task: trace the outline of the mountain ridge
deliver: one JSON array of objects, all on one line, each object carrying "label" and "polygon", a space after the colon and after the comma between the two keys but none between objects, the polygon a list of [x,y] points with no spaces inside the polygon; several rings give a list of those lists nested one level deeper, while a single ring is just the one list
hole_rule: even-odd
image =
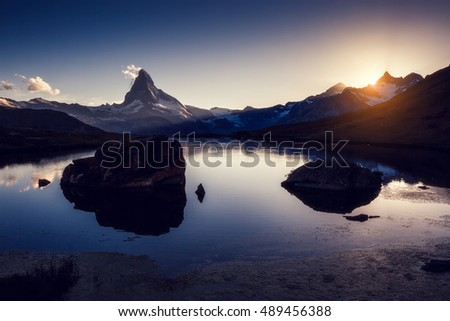
[{"label": "mountain ridge", "polygon": [[450,150],[450,66],[427,76],[424,80],[417,83],[389,100],[367,109],[352,112],[312,122],[270,127],[251,133],[251,137],[257,137],[269,131],[277,139],[288,138],[302,141],[309,140],[323,140],[325,131],[333,131],[335,139],[349,140],[354,143],[398,145],[426,147]]},{"label": "mountain ridge", "polygon": [[36,98],[26,102],[19,102],[9,99],[0,100],[0,105],[11,107],[27,109],[50,109],[64,112],[87,124],[112,132],[131,132],[137,134],[172,134],[179,131],[186,133],[194,131],[205,134],[231,134],[235,132],[253,130],[273,126],[313,121],[367,108],[388,100],[397,94],[423,80],[422,76],[412,73],[404,77],[394,77],[386,71],[375,85],[370,85],[363,88],[346,87],[343,83],[335,84],[322,93],[308,97],[303,100],[264,108],[258,108],[248,107],[243,110],[237,110],[214,107],[209,110],[183,104],[175,98],[156,87],[152,77],[142,68],[133,83],[130,90],[125,94],[124,100],[121,104],[104,105],[93,107],[49,101],[41,98]]}]

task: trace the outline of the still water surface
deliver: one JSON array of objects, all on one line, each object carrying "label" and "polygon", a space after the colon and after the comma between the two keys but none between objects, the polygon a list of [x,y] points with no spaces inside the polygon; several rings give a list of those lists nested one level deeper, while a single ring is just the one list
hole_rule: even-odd
[{"label": "still water surface", "polygon": [[[200,163],[199,168],[188,164],[186,171],[186,193],[187,199],[182,222],[179,226],[162,235],[141,235],[99,225],[94,213],[77,210],[64,196],[59,184],[63,169],[74,159],[92,155],[93,152],[78,153],[19,164],[1,165],[0,174],[0,252],[17,250],[74,252],[85,251],[107,251],[149,256],[159,264],[165,273],[175,273],[212,263],[233,260],[253,260],[300,256],[324,255],[343,250],[398,244],[419,244],[433,238],[450,236],[450,189],[442,184],[428,185],[428,189],[421,189],[422,181],[412,173],[373,159],[353,157],[356,162],[384,172],[385,182],[379,196],[369,204],[353,210],[352,215],[362,213],[381,216],[362,223],[345,220],[342,214],[320,212],[314,210],[279,185],[293,168],[288,166],[287,161],[292,161],[292,156],[271,154],[271,159],[276,165],[270,166],[264,162],[253,168],[239,166],[241,161],[249,161],[248,156],[237,150],[233,150],[231,167],[226,167],[226,160],[219,157],[213,160],[223,160],[222,166],[212,168]],[[195,191],[200,182],[205,187],[206,195],[202,204],[198,201]],[[38,188],[38,179],[45,178],[53,182],[45,188]],[[262,160],[267,151],[260,150],[256,152]],[[304,159],[298,159],[300,165]]]}]

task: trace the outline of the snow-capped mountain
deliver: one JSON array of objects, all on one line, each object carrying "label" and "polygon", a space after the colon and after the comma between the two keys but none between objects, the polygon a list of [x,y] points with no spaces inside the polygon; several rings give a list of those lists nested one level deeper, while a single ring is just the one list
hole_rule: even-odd
[{"label": "snow-capped mountain", "polygon": [[[149,74],[143,69],[141,69],[137,78],[136,78],[130,91],[126,94],[124,102],[116,107],[117,112],[129,114],[138,112],[144,108],[148,108],[155,112],[159,116],[163,116],[170,119],[175,123],[189,119],[193,117],[186,107],[175,98],[167,94],[162,90],[157,88]],[[146,110],[148,114],[151,111]]]},{"label": "snow-capped mountain", "polygon": [[373,85],[369,85],[363,88],[348,88],[352,93],[356,95],[362,100],[366,103],[371,106],[384,102],[390,99],[404,91],[413,85],[423,80],[423,77],[420,75],[415,73],[411,73],[405,77],[393,77],[386,71],[382,77]]},{"label": "snow-capped mountain", "polygon": [[100,128],[107,131],[118,132],[130,132],[138,134],[152,134],[171,133],[175,130],[191,127],[195,128],[196,119],[186,106],[181,103],[175,98],[169,95],[156,87],[151,77],[145,70],[141,69],[130,90],[126,95],[123,103],[110,105],[106,104],[98,107],[89,107],[76,104],[67,104],[54,101],[50,101],[40,98],[33,99],[27,102],[18,102],[8,99],[4,99],[0,100],[0,105],[11,107],[29,109],[47,109],[65,112],[87,124]]},{"label": "snow-capped mountain", "polygon": [[123,103],[114,105],[107,107],[101,107],[102,113],[98,127],[120,132],[129,131],[142,134],[169,133],[191,127],[195,130],[195,125],[196,119],[189,109],[175,98],[169,95],[162,90],[157,88],[149,74],[145,70],[141,69],[130,90],[126,95]]}]

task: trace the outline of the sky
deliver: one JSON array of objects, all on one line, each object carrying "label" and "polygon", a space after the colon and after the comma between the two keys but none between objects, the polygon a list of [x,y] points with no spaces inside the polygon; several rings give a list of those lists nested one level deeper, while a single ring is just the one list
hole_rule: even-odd
[{"label": "sky", "polygon": [[261,107],[301,100],[310,95],[320,93],[338,82],[343,82],[348,86],[361,87],[374,82],[387,70],[394,76],[404,76],[411,72],[417,72],[425,76],[450,64],[450,1],[338,1],[293,1],[281,0],[239,1],[235,0],[145,1],[43,1],[3,1],[0,5],[0,96],[20,100],[42,97],[46,99],[89,105],[122,102],[125,94],[130,88],[134,68],[144,68],[152,77],[156,85],[185,104],[206,108],[217,106],[230,108]]}]

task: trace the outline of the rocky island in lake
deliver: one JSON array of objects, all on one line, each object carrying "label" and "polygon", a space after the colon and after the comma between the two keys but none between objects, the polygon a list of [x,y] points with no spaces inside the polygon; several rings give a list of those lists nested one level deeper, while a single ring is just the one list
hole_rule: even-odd
[{"label": "rocky island in lake", "polygon": [[356,208],[368,204],[377,197],[381,189],[382,178],[381,173],[372,171],[371,170],[352,163],[345,167],[335,166],[331,167],[327,167],[319,160],[308,163],[296,169],[289,174],[287,179],[280,184],[298,198],[305,204],[318,211],[344,214],[352,212]]},{"label": "rocky island in lake", "polygon": [[[94,156],[75,160],[65,168],[61,180],[61,187],[66,198],[75,205],[76,209],[95,213],[98,224],[104,226],[145,235],[161,235],[182,224],[184,208],[186,204],[185,183],[185,162],[181,145],[176,141],[169,141],[163,137],[150,137],[128,142],[110,142],[97,150]],[[117,164],[111,161],[112,157],[103,152],[107,149],[117,151]]]}]

